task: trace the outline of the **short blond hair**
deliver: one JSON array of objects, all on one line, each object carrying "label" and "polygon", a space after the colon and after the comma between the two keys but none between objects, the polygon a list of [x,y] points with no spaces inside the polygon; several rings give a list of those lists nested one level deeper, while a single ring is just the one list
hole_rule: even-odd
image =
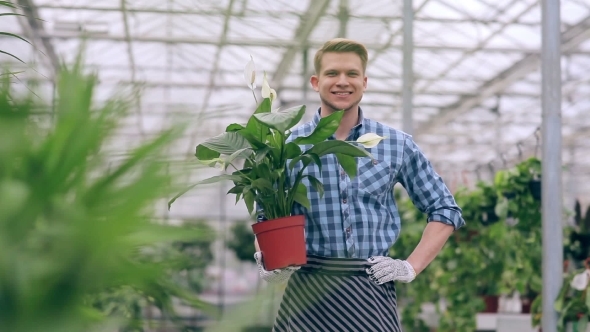
[{"label": "short blond hair", "polygon": [[360,57],[364,73],[366,70],[368,59],[368,53],[366,47],[362,44],[353,40],[342,38],[336,38],[326,42],[316,53],[314,59],[314,63],[315,71],[316,75],[319,75],[321,68],[321,63],[324,53],[340,53],[351,52],[356,54]]}]

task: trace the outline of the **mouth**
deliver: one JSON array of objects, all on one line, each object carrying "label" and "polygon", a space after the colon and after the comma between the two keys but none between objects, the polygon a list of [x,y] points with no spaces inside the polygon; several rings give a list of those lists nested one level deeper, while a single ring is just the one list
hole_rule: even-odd
[{"label": "mouth", "polygon": [[345,92],[347,91],[340,92],[336,91],[338,92],[330,92],[333,94],[337,96],[348,96],[352,94],[352,92]]}]

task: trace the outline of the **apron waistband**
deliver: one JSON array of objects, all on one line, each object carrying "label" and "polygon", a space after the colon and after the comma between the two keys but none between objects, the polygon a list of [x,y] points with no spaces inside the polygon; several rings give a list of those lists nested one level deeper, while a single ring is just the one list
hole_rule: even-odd
[{"label": "apron waistband", "polygon": [[307,255],[307,264],[303,265],[299,271],[306,273],[316,273],[340,275],[367,275],[366,270],[371,266],[367,260],[355,258],[335,258],[312,255]]}]

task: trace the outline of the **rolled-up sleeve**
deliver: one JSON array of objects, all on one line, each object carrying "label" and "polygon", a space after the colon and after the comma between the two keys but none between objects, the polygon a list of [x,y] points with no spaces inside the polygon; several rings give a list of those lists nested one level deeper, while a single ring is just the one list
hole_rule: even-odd
[{"label": "rolled-up sleeve", "polygon": [[422,212],[428,216],[427,222],[435,221],[444,223],[449,225],[453,225],[456,231],[466,223],[462,217],[462,211],[456,203],[454,198],[440,176],[437,174],[429,161],[409,135],[405,140],[402,164],[398,173],[398,180],[406,190],[414,205]]}]

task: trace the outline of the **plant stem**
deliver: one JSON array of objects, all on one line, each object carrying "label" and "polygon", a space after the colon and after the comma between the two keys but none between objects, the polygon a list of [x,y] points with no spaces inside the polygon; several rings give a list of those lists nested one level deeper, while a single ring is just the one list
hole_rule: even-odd
[{"label": "plant stem", "polygon": [[257,105],[258,103],[254,90],[253,89],[251,90],[256,103]]},{"label": "plant stem", "polygon": [[252,181],[252,179],[245,174],[240,171],[242,170],[237,169],[231,162],[230,164],[240,175],[245,177],[246,179],[250,180],[251,183]]}]

